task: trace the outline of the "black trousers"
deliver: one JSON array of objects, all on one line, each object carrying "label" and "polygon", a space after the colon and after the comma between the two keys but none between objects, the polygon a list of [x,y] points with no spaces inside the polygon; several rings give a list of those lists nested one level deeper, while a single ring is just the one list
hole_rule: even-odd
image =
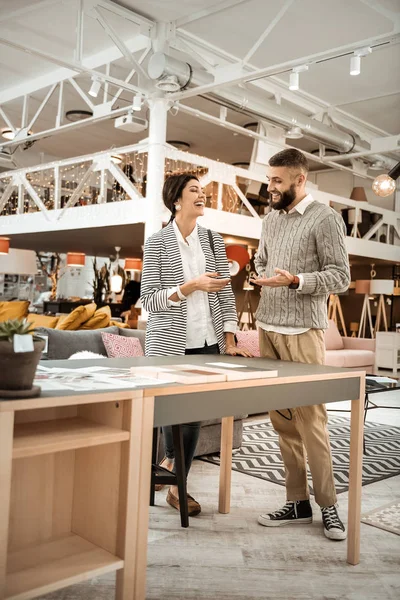
[{"label": "black trousers", "polygon": [[[182,428],[186,477],[188,475],[196,449],[200,433],[201,422],[183,423]],[[174,452],[172,436],[172,429],[170,425],[162,428],[164,438],[165,454],[170,459],[174,459]],[[209,346],[206,344],[203,348],[187,349],[185,352],[186,355],[201,354],[219,354],[219,348],[217,344]]]}]

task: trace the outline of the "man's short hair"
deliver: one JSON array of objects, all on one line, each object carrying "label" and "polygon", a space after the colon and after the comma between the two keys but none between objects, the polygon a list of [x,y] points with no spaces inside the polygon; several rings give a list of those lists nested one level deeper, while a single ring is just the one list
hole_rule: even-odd
[{"label": "man's short hair", "polygon": [[277,153],[270,158],[269,162],[269,166],[274,167],[281,167],[298,168],[307,173],[309,170],[309,165],[307,159],[303,153],[296,149],[286,149]]}]

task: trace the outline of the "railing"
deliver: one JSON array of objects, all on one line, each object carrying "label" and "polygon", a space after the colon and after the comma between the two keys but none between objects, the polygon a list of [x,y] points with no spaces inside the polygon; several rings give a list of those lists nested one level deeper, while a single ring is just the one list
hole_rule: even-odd
[{"label": "railing", "polygon": [[[123,201],[136,198],[143,200],[146,195],[146,184],[148,144],[146,140],[137,144],[94,154],[6,172],[0,175],[0,215],[20,215],[41,211],[48,220],[59,219],[72,207]],[[165,174],[188,172],[198,176],[205,190],[209,208],[234,214],[244,215],[259,219],[269,210],[266,190],[267,178],[253,171],[224,163],[179,150],[166,143],[165,150]],[[359,202],[325,193],[319,190],[313,190],[313,195],[319,200],[334,207],[339,212],[348,208],[349,236],[398,246],[400,238],[400,214],[365,202]],[[362,212],[370,213],[370,219],[364,219],[361,227]]]}]

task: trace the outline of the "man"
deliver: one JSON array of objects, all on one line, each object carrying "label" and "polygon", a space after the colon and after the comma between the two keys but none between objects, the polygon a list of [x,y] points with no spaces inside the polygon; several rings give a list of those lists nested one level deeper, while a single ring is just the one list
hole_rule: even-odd
[{"label": "man", "polygon": [[[327,314],[327,298],[330,293],[339,293],[347,290],[350,280],[348,257],[345,245],[345,228],[342,218],[335,210],[314,200],[305,190],[309,167],[306,157],[298,150],[288,149],[275,154],[269,161],[269,193],[273,210],[264,217],[260,242],[255,262],[258,277],[251,282],[262,286],[260,302],[256,315],[259,332],[261,356],[274,359],[317,364],[324,364],[325,353],[324,332],[328,325]],[[320,504],[325,535],[330,539],[341,540],[346,539],[346,532],[337,512],[334,479],[325,405],[321,404],[270,413],[271,422],[279,435],[280,447],[285,466],[287,501],[282,508],[274,512],[260,515],[258,522],[266,527],[313,522],[307,480],[306,454],[312,477],[316,503]]]}]

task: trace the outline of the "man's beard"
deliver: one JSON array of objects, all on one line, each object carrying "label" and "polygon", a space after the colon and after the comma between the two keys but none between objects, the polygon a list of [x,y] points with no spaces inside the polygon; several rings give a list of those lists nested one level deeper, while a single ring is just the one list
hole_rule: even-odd
[{"label": "man's beard", "polygon": [[294,202],[296,197],[295,184],[292,184],[289,189],[283,192],[273,192],[280,194],[280,199],[275,202],[272,199],[272,194],[270,194],[270,203],[272,208],[276,210],[284,210]]}]

